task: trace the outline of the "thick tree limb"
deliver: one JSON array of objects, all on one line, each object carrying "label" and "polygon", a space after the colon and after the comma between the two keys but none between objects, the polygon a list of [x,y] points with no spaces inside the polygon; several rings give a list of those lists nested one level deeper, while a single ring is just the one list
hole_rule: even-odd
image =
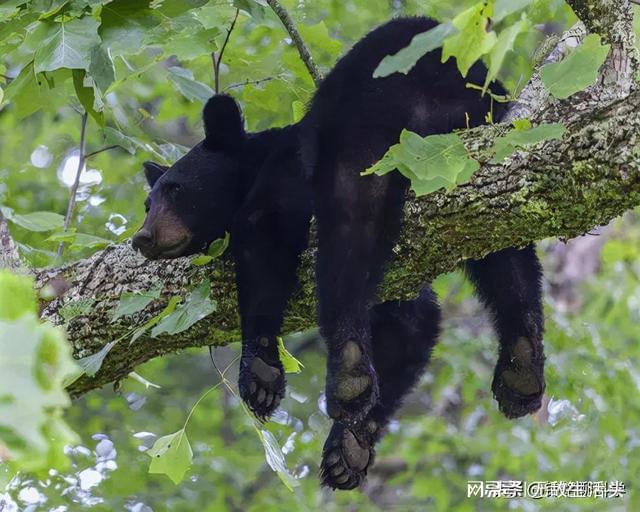
[{"label": "thick tree limb", "polygon": [[[492,141],[505,129],[500,126],[486,126],[461,134],[469,152],[483,164],[471,182],[448,193],[437,193],[419,199],[410,198],[405,208],[405,226],[381,290],[381,299],[414,297],[424,281],[453,270],[466,258],[477,258],[506,247],[518,247],[548,237],[571,238],[604,224],[640,203],[640,92],[631,86],[619,89],[610,97],[601,94],[604,82],[563,102],[549,98],[535,76],[514,107],[513,118],[526,116],[537,120],[563,122],[568,128],[562,141],[551,141],[511,156],[501,164],[490,163]],[[70,321],[67,331],[76,356],[81,357],[96,353],[108,342],[119,339],[94,378],[84,377],[70,386],[70,392],[76,396],[103,385],[126,377],[136,366],[156,356],[190,347],[225,344],[239,339],[239,320],[236,299],[233,264],[228,260],[218,260],[205,267],[193,267],[187,259],[151,262],[134,253],[128,245],[110,247],[88,259],[57,269],[39,271],[36,276],[40,287],[52,280],[64,280],[70,285],[65,294],[48,304],[43,311],[43,317],[61,324],[60,307],[81,298],[91,298],[94,302],[89,313]],[[206,277],[210,278],[217,311],[180,335],[154,338],[145,335],[129,345],[132,328],[139,326],[160,311],[172,295],[180,294]],[[313,262],[314,242],[304,256],[300,272],[301,290],[293,297],[286,316],[283,332],[301,330],[315,325]],[[163,296],[141,313],[114,323],[110,319],[122,291],[148,290],[159,282],[163,284]],[[602,69],[603,76],[617,68],[621,81],[635,75],[637,62],[633,56],[620,68],[618,60],[610,59]],[[555,60],[584,35],[584,27],[578,26],[573,34],[566,35],[548,59]],[[0,222],[0,241],[4,245]]]}]

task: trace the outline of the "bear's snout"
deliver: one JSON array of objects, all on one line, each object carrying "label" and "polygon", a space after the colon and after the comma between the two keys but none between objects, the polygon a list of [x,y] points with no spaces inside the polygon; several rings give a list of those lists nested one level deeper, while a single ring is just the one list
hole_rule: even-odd
[{"label": "bear's snout", "polygon": [[132,246],[134,250],[142,252],[143,254],[150,249],[153,245],[153,238],[151,233],[147,228],[142,228],[135,234],[132,240]]}]

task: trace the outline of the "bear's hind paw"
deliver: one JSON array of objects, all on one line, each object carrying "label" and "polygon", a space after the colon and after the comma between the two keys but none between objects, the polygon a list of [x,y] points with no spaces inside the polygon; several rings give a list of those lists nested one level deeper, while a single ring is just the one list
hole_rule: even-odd
[{"label": "bear's hind paw", "polygon": [[369,432],[360,426],[351,428],[335,422],[324,445],[320,473],[322,485],[332,489],[351,490],[360,486],[365,479],[368,467],[373,463],[374,456],[373,439]]},{"label": "bear's hind paw", "polygon": [[510,353],[507,357],[501,356],[497,364],[492,385],[492,391],[502,413],[508,418],[513,419],[535,412],[540,408],[545,389],[544,370],[544,355],[541,350],[535,350],[531,341],[524,337],[520,337],[513,346]]}]

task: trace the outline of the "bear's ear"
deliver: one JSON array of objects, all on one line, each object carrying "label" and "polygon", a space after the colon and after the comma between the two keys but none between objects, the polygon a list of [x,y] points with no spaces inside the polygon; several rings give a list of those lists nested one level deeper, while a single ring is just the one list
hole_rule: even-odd
[{"label": "bear's ear", "polygon": [[232,152],[240,149],[245,136],[242,114],[236,101],[228,95],[218,94],[209,99],[204,108],[203,113],[203,118],[205,133],[204,146],[208,149],[214,151]]},{"label": "bear's ear", "polygon": [[160,177],[167,171],[168,167],[151,161],[145,161],[143,164],[145,176],[147,180],[150,187],[152,188]]}]

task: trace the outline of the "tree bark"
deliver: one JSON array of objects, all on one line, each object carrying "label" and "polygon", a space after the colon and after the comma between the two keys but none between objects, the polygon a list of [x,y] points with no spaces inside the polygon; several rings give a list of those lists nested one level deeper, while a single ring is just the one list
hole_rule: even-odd
[{"label": "tree bark", "polygon": [[[414,297],[424,282],[457,268],[464,259],[477,258],[506,247],[520,247],[547,237],[572,238],[590,231],[640,204],[640,93],[634,80],[637,67],[632,30],[624,24],[607,23],[597,26],[610,37],[614,30],[625,34],[625,41],[610,39],[614,47],[624,48],[625,59],[612,55],[601,71],[602,78],[616,73],[615,93],[601,93],[612,88],[604,78],[589,89],[564,101],[554,100],[542,87],[537,73],[511,110],[511,119],[526,116],[537,122],[561,122],[568,128],[562,140],[549,141],[517,152],[500,164],[491,163],[490,149],[496,137],[505,132],[505,125],[484,126],[461,134],[468,151],[483,165],[470,182],[447,192],[438,192],[421,198],[409,197],[405,207],[405,225],[379,293],[382,300]],[[136,366],[155,357],[186,348],[226,344],[240,339],[233,263],[226,256],[203,267],[193,266],[188,258],[168,261],[147,261],[126,245],[112,246],[84,261],[35,272],[39,288],[51,282],[67,282],[64,293],[43,307],[42,318],[62,325],[61,308],[82,298],[93,301],[88,314],[72,319],[66,327],[76,358],[94,354],[111,341],[119,339],[94,377],[83,376],[68,388],[73,397],[127,376]],[[217,310],[181,334],[154,338],[146,334],[130,344],[131,332],[162,310],[171,296],[180,295],[209,277]],[[311,247],[305,252],[299,273],[302,286],[289,303],[283,330],[284,334],[315,326],[315,309],[313,263],[316,244],[312,237]],[[153,287],[162,282],[162,297],[140,313],[112,322],[112,314],[123,291],[144,291]],[[582,24],[565,35],[545,62],[560,59],[586,33]],[[592,15],[604,16],[600,10],[578,10],[579,0],[572,2],[587,27],[593,28]],[[611,5],[606,15],[627,16],[631,10],[627,0]],[[8,239],[0,222],[0,259]],[[5,260],[15,263],[15,252]]]}]

